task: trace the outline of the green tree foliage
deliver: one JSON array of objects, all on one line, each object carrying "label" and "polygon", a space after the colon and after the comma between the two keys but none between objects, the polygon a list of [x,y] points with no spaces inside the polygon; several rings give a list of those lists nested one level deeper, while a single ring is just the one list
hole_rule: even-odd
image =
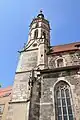
[{"label": "green tree foliage", "polygon": [[0,87],[1,89],[1,85],[0,83]]}]

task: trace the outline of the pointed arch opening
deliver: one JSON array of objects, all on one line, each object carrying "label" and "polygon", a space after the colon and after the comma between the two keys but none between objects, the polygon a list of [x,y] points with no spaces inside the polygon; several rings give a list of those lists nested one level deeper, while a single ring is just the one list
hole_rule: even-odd
[{"label": "pointed arch opening", "polygon": [[34,32],[34,39],[37,39],[38,37],[38,32],[37,28]]},{"label": "pointed arch opening", "polygon": [[43,36],[41,37],[46,39],[46,35],[45,31],[43,31],[42,35]]},{"label": "pointed arch opening", "polygon": [[54,90],[54,94],[55,108],[55,120],[74,120],[73,117],[73,108],[72,99],[72,95],[70,86],[67,82],[63,81],[60,81],[55,85]]}]

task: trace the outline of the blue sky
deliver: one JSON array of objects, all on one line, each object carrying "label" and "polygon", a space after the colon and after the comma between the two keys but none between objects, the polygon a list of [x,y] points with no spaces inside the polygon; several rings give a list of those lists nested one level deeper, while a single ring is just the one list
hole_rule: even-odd
[{"label": "blue sky", "polygon": [[21,49],[26,41],[27,41],[28,35],[29,25],[33,18],[36,17],[39,12],[40,9],[42,9],[44,13],[46,18],[50,21],[51,29],[51,45],[55,45],[68,43],[80,41],[80,0],[0,0],[0,82],[2,85],[2,87],[6,87],[13,84],[15,72],[18,60],[19,53],[17,51]]}]

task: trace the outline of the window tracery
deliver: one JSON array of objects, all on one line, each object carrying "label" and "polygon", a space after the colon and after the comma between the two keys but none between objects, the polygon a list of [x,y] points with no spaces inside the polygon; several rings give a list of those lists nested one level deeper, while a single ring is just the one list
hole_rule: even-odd
[{"label": "window tracery", "polygon": [[56,117],[55,115],[56,119],[57,120],[73,120],[73,111],[72,106],[73,108],[72,103],[72,98],[70,86],[65,82],[61,81],[56,85],[55,90],[55,97],[54,95],[55,103],[55,111]]}]

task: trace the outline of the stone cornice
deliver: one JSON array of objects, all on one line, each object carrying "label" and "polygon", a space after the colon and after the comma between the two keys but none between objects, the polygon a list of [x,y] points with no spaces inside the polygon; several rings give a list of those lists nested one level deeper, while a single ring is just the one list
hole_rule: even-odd
[{"label": "stone cornice", "polygon": [[72,66],[68,66],[62,67],[51,69],[38,70],[43,74],[44,73],[46,73],[57,72],[70,70],[80,69],[80,65],[76,65]]},{"label": "stone cornice", "polygon": [[30,99],[29,99],[25,101],[10,101],[9,104],[13,104],[22,103],[26,103],[30,101]]}]

